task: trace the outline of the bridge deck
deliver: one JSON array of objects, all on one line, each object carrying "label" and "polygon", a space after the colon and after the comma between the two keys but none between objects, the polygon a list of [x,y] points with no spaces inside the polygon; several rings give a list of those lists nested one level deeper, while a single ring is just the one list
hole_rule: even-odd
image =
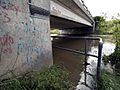
[{"label": "bridge deck", "polygon": [[92,17],[87,9],[83,8],[83,5],[78,1],[80,0],[68,0],[70,1],[66,0],[53,0],[49,3],[51,3],[51,27],[66,28],[74,28],[89,27],[93,27],[94,23],[94,19],[93,21]]}]

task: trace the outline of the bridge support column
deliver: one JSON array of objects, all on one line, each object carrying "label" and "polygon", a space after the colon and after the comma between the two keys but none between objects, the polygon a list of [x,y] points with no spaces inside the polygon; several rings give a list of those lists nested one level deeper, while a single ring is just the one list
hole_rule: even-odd
[{"label": "bridge support column", "polygon": [[50,11],[50,1],[48,0],[0,0],[0,76],[10,71],[12,71],[16,74],[19,74],[27,71],[34,70],[38,70],[43,67],[45,66],[49,66],[53,64],[52,57],[51,39],[50,36],[50,23],[49,19]]}]

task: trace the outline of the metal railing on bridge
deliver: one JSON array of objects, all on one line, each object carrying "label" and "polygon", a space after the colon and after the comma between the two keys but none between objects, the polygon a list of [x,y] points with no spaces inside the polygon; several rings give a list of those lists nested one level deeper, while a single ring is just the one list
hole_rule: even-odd
[{"label": "metal railing on bridge", "polygon": [[85,4],[83,0],[79,0],[88,13],[92,18],[92,15],[88,9],[88,8]]}]

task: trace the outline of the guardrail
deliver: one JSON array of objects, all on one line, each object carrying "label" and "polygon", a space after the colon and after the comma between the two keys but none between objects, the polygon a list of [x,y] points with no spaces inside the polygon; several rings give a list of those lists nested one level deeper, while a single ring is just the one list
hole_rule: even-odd
[{"label": "guardrail", "polygon": [[[80,52],[80,51],[68,48],[57,46],[55,46],[53,45],[54,48],[60,49],[71,52],[83,55],[85,55],[85,64],[84,62],[85,69],[84,74],[85,72],[85,80],[84,84],[88,87],[87,83],[86,85],[86,80],[87,78],[86,73],[88,73],[86,69],[88,67],[86,66],[90,64],[88,63],[87,62],[87,56],[90,56],[98,58],[97,66],[97,70],[96,75],[97,73],[96,77],[96,81],[99,81],[100,77],[101,69],[101,64],[102,50],[103,45],[102,38],[96,37],[81,37],[67,36],[51,36],[54,38],[63,38],[76,39],[84,39],[85,41],[85,47],[83,48],[85,48],[84,52]],[[86,50],[87,46],[87,40],[95,40],[99,41],[98,48],[98,55],[96,55],[98,56],[94,55],[87,53],[87,48]]]},{"label": "guardrail", "polygon": [[88,8],[85,4],[83,0],[80,0],[80,2],[81,2],[83,6],[91,17],[92,17],[92,15],[88,9]]}]

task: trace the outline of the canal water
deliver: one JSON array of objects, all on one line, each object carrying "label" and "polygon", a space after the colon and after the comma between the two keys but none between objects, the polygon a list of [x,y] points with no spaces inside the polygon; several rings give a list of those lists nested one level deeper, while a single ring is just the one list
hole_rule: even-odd
[{"label": "canal water", "polygon": [[[95,81],[93,77],[96,73],[97,59],[97,58],[89,56],[88,58],[87,56],[87,62],[91,64],[87,66],[87,73],[88,71],[87,78],[87,86],[86,86],[83,84],[85,76],[84,73],[84,65],[83,65],[85,60],[85,56],[83,55],[78,54],[74,53],[59,49],[55,48],[53,48],[53,63],[58,65],[63,66],[70,72],[70,77],[71,83],[72,81],[76,89],[77,90],[90,90],[90,88],[93,89],[92,87],[95,87]],[[52,42],[53,46],[59,46],[61,47],[73,49],[84,52],[85,48],[85,41],[80,39],[72,39],[60,38],[56,38],[55,40],[54,38]],[[108,55],[112,53],[113,51],[114,53],[114,50],[115,46],[114,41],[112,36],[108,36],[104,35],[106,36],[98,36],[102,38],[104,43],[103,46],[103,50],[102,54]],[[90,40],[88,41],[87,42],[87,52],[91,54],[96,55],[98,54],[98,41]]]}]

